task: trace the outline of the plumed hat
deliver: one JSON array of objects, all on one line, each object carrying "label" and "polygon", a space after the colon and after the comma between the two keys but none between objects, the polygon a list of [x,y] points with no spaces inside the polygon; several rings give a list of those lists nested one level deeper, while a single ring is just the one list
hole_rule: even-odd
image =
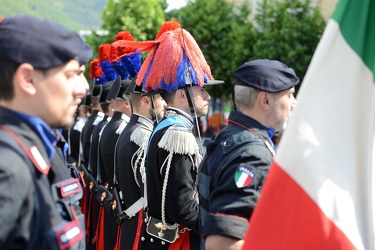
[{"label": "plumed hat", "polygon": [[[142,61],[140,53],[133,48],[113,46],[111,46],[111,58],[113,66],[118,74],[120,75],[122,80],[133,79],[138,73],[141,67],[141,61]],[[121,40],[134,41],[134,39],[129,31],[120,31],[115,37],[115,42]]]},{"label": "plumed hat", "polygon": [[135,84],[139,85],[143,84],[143,88],[146,92],[155,91],[163,91],[171,92],[190,84],[200,86],[208,85],[213,79],[210,68],[205,59],[198,45],[189,32],[176,25],[171,29],[162,27],[159,32],[156,40],[143,42],[118,41],[113,44],[116,46],[124,46],[136,48],[142,52],[151,52],[142,65]]},{"label": "plumed hat", "polygon": [[98,49],[98,57],[100,66],[108,82],[116,80],[117,74],[112,65],[110,61],[111,48],[111,44],[101,44]]},{"label": "plumed hat", "polygon": [[102,84],[103,84],[107,83],[107,79],[106,79],[104,74],[100,66],[99,59],[95,58],[97,59],[93,59],[90,63],[90,77],[92,81],[93,84],[92,97],[100,98],[100,95],[102,91]]},{"label": "plumed hat", "polygon": [[107,96],[107,100],[109,103],[112,99],[123,100],[129,100],[130,98],[129,94],[126,92],[128,89],[132,81],[130,80],[121,80],[121,76],[117,76],[116,80],[114,81],[112,86]]},{"label": "plumed hat", "polygon": [[83,104],[84,106],[88,106],[92,105],[91,98],[91,94],[87,94],[84,98],[83,100]]},{"label": "plumed hat", "polygon": [[114,82],[115,81],[108,81],[110,82],[105,83],[107,84],[101,85],[102,89],[98,103],[101,104],[111,103],[110,102],[112,101],[107,101],[107,97],[111,89]]}]

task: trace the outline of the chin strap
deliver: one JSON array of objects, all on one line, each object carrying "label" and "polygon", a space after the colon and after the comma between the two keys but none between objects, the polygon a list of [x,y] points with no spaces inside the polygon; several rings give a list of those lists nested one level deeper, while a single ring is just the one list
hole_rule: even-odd
[{"label": "chin strap", "polygon": [[[192,80],[190,72],[190,68],[188,64],[187,63],[186,74],[186,84],[184,88],[187,98],[191,114],[194,118],[196,122],[197,134],[198,134],[199,142],[198,144],[200,149],[201,153],[203,153],[203,148],[199,124],[199,122],[196,111],[194,103],[194,99],[193,90]],[[184,50],[186,55],[186,47],[182,25],[181,26],[181,31],[183,43]],[[191,91],[191,95],[189,89],[189,87]]]},{"label": "chin strap", "polygon": [[191,113],[195,120],[197,131],[198,136],[199,140],[199,147],[202,154],[203,152],[203,148],[201,136],[199,122],[195,108],[194,99],[192,88],[192,84],[188,84],[190,85],[186,85],[184,88],[188,102],[190,110]]},{"label": "chin strap", "polygon": [[151,105],[152,111],[155,116],[156,123],[158,124],[159,122],[158,114],[156,113],[155,104],[154,96],[152,94],[150,97],[151,101]]}]

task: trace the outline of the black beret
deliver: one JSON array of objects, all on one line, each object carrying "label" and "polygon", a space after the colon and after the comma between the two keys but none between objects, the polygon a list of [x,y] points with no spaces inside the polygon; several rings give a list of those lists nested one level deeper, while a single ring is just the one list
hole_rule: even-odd
[{"label": "black beret", "polygon": [[249,86],[261,90],[273,93],[279,92],[293,87],[298,84],[299,80],[295,73],[293,69],[276,60],[260,59],[256,60],[247,62],[234,71],[234,76],[236,80],[237,80],[235,84],[238,85]]},{"label": "black beret", "polygon": [[73,59],[77,59],[81,65],[87,62],[92,56],[92,50],[82,39],[76,32],[69,31],[64,27],[58,23],[52,22],[46,19],[42,20],[32,16],[26,15],[22,15],[4,18],[0,25],[0,56],[17,63],[28,63],[39,69],[45,69],[59,66]]},{"label": "black beret", "polygon": [[93,52],[91,48],[88,44],[85,44],[84,50],[79,54],[77,59],[78,59],[80,65],[86,64],[93,56]]}]

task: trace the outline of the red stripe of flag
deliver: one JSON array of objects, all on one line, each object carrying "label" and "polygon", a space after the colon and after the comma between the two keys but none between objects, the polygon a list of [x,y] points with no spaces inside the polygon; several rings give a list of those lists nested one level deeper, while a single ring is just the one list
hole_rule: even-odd
[{"label": "red stripe of flag", "polygon": [[[286,249],[290,250],[345,249],[350,250],[355,248],[346,236],[322,211],[319,207],[299,185],[274,161],[267,179],[267,184],[262,192],[261,197],[252,216],[245,240],[245,244],[243,249],[248,249],[255,250],[259,249],[264,250]],[[278,188],[283,185],[282,189]]]}]

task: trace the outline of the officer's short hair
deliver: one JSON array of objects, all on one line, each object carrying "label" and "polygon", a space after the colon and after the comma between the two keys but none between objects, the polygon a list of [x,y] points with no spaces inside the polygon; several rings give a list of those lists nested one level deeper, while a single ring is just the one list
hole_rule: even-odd
[{"label": "officer's short hair", "polygon": [[1,56],[0,57],[0,100],[3,100],[8,101],[13,99],[14,95],[14,88],[12,83],[13,79],[13,77],[18,68],[20,64],[9,60]]},{"label": "officer's short hair", "polygon": [[234,89],[234,100],[237,110],[242,111],[240,110],[247,109],[253,107],[256,101],[258,94],[262,91],[255,88],[249,87],[248,87],[241,85],[235,84]]}]

